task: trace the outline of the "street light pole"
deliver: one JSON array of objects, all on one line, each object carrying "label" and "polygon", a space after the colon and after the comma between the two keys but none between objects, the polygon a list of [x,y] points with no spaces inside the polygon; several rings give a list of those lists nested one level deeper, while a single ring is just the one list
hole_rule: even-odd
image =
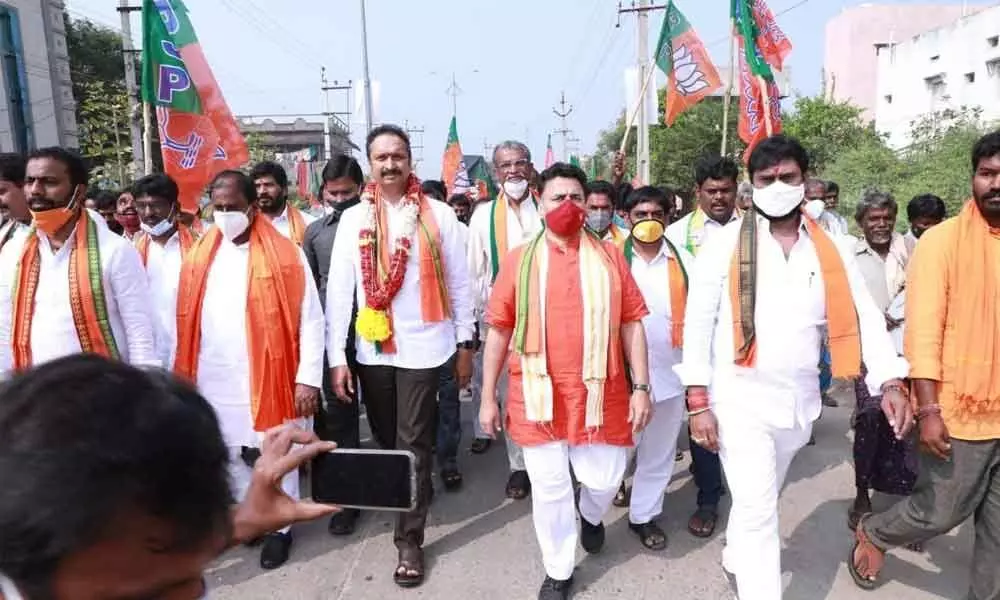
[{"label": "street light pole", "polygon": [[373,118],[372,107],[372,98],[371,81],[369,71],[367,34],[365,6],[365,0],[360,0],[361,8],[362,44],[363,70],[366,113],[366,132],[372,130],[372,122]]}]

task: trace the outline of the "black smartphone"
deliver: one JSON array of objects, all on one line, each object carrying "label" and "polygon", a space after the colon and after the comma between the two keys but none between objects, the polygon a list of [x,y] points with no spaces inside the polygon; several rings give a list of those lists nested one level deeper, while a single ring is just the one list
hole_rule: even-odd
[{"label": "black smartphone", "polygon": [[337,449],[331,452],[319,455],[314,459],[312,467],[312,496],[314,501],[350,508],[407,512],[416,508],[416,490],[415,455],[410,451],[355,449]]}]

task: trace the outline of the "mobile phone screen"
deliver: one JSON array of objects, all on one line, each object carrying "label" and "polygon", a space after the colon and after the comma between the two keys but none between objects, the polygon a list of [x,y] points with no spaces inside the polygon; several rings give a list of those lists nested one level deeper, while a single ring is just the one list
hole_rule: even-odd
[{"label": "mobile phone screen", "polygon": [[346,507],[402,511],[412,510],[415,502],[414,454],[405,451],[338,449],[329,453],[323,454],[314,459],[312,471],[312,496],[315,501]]}]

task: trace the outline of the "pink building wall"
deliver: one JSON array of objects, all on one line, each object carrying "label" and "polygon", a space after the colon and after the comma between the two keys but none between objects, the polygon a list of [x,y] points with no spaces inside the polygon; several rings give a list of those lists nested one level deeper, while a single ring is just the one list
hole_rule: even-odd
[{"label": "pink building wall", "polygon": [[[838,101],[848,101],[864,109],[866,120],[874,120],[877,95],[877,62],[875,45],[903,41],[923,32],[952,22],[962,17],[963,11],[961,4],[947,5],[889,5],[863,4],[844,10],[841,14],[827,22],[825,30],[825,50],[824,65],[826,90]],[[969,6],[968,13],[976,11],[983,6]]]}]

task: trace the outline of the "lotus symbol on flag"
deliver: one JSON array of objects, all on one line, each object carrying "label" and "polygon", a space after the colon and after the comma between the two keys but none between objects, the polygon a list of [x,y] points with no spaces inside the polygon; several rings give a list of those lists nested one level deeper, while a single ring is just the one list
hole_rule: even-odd
[{"label": "lotus symbol on flag", "polygon": [[706,75],[699,69],[699,65],[696,61],[691,51],[686,45],[683,45],[673,51],[673,57],[674,71],[676,78],[676,88],[684,95],[690,95],[709,87],[709,83],[706,79]]}]

